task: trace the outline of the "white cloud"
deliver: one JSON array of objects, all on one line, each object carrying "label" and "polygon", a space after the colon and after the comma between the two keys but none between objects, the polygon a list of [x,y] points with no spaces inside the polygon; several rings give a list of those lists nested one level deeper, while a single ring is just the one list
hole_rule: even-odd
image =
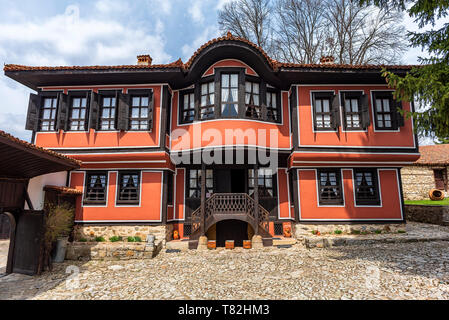
[{"label": "white cloud", "polygon": [[186,61],[190,58],[193,53],[202,45],[211,39],[219,36],[219,31],[217,26],[210,26],[205,28],[203,32],[196,37],[192,42],[188,44],[184,44],[182,48],[183,60]]},{"label": "white cloud", "polygon": [[150,3],[154,4],[154,9],[159,10],[157,11],[161,10],[163,14],[170,14],[172,10],[172,4],[171,0],[150,0]]},{"label": "white cloud", "polygon": [[205,1],[199,0],[194,0],[191,4],[188,9],[188,13],[189,13],[193,21],[197,23],[203,23],[205,19],[204,15],[203,14],[202,9],[204,2]]},{"label": "white cloud", "polygon": [[235,0],[219,0],[216,6],[216,10],[220,10],[223,9],[224,5],[233,1]]},{"label": "white cloud", "polygon": [[95,3],[95,7],[99,12],[108,14],[111,13],[117,13],[124,14],[128,13],[130,10],[129,4],[124,1],[114,0],[100,0]]}]

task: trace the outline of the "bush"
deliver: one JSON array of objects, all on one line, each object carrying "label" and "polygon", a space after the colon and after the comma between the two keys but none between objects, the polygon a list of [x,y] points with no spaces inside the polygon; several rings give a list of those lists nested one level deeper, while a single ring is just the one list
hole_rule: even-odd
[{"label": "bush", "polygon": [[382,230],[376,229],[374,232],[377,234],[381,234],[382,232]]},{"label": "bush", "polygon": [[334,233],[337,234],[342,234],[342,230],[335,230]]},{"label": "bush", "polygon": [[105,242],[106,241],[104,237],[100,236],[99,237],[95,237],[95,241],[98,242]]},{"label": "bush", "polygon": [[127,239],[128,242],[135,242],[135,238],[131,236],[130,235]]},{"label": "bush", "polygon": [[79,239],[79,242],[87,242],[87,239],[86,238],[83,238]]},{"label": "bush", "polygon": [[116,242],[121,241],[123,240],[121,236],[113,236],[109,238],[109,241],[112,242]]},{"label": "bush", "polygon": [[137,242],[142,242],[142,241],[141,237],[137,236],[134,237],[136,243]]}]

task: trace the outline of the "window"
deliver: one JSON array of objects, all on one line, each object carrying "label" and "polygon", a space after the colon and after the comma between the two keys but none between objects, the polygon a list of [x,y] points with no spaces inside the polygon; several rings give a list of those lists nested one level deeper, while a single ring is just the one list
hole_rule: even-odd
[{"label": "window", "polygon": [[375,109],[376,117],[375,121],[376,125],[376,129],[393,129],[392,112],[390,104],[391,100],[387,97],[376,96],[375,101]]},{"label": "window", "polygon": [[[202,170],[200,169],[192,169],[190,170],[189,171],[189,185],[188,183],[189,188],[188,197],[193,198],[201,198],[201,180]],[[213,170],[207,168],[206,173],[206,196],[207,198],[211,196],[213,192]]]},{"label": "window", "polygon": [[319,204],[330,205],[336,205],[343,204],[342,186],[340,169],[323,169],[318,171],[318,184]]},{"label": "window", "polygon": [[246,81],[248,82],[245,82],[245,99],[246,113],[246,117],[259,119],[262,117],[260,103],[259,86],[260,88],[259,83]]},{"label": "window", "polygon": [[42,131],[54,131],[56,127],[55,125],[56,123],[57,101],[58,101],[57,97],[44,97],[43,100],[42,107],[40,108],[39,125],[39,130]]},{"label": "window", "polygon": [[[258,171],[258,183],[259,197],[272,197],[276,196],[275,191],[273,184],[273,177],[275,177],[271,169],[260,168]],[[250,196],[254,194],[255,181],[254,173],[254,169],[250,169],[248,173],[248,192]]]},{"label": "window", "polygon": [[167,175],[167,193],[168,191],[167,200],[167,205],[173,205],[174,194],[174,190],[173,179],[174,179],[173,172],[169,171]]},{"label": "window", "polygon": [[358,130],[362,129],[362,118],[360,100],[360,95],[347,93],[342,93],[342,100],[344,108],[344,112],[345,130]]},{"label": "window", "polygon": [[194,93],[187,93],[183,95],[182,109],[181,122],[184,123],[193,122],[195,117],[195,108],[194,97]]},{"label": "window", "polygon": [[380,203],[378,180],[377,175],[377,171],[374,169],[354,169],[355,189],[356,205],[379,205]]},{"label": "window", "polygon": [[280,119],[280,115],[278,111],[277,98],[277,93],[270,91],[268,91],[266,95],[267,95],[267,120],[270,121],[278,122]]},{"label": "window", "polygon": [[150,99],[148,95],[131,95],[131,107],[130,126],[130,130],[150,130],[150,124],[152,120],[152,111],[150,105]]},{"label": "window", "polygon": [[215,98],[215,83],[213,82],[207,82],[209,83],[205,83],[201,84],[201,88],[200,109],[200,119],[209,119],[214,118],[214,114],[215,106],[214,108]]},{"label": "window", "polygon": [[221,115],[225,117],[234,117],[238,115],[238,74],[222,73],[221,76]]},{"label": "window", "polygon": [[101,108],[100,129],[103,130],[115,130],[116,126],[116,106],[117,100],[115,96],[101,96]]},{"label": "window", "polygon": [[337,113],[338,109],[335,105],[333,108],[334,95],[330,92],[312,92],[312,97],[314,121],[314,126],[315,130],[325,131],[328,130],[334,130],[336,127],[338,114]]},{"label": "window", "polygon": [[85,204],[91,204],[102,205],[106,204],[107,184],[107,172],[91,172],[86,175],[84,201]]},{"label": "window", "polygon": [[117,203],[122,204],[139,204],[140,192],[140,172],[119,172],[119,189]]},{"label": "window", "polygon": [[85,131],[87,128],[87,97],[71,97],[71,103],[69,121],[69,130],[76,131]]}]

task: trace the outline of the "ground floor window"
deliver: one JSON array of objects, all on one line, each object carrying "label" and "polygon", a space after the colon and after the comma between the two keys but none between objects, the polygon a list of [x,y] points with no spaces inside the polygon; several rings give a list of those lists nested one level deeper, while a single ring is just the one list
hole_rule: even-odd
[{"label": "ground floor window", "polygon": [[357,205],[380,205],[379,189],[377,173],[377,169],[354,169],[355,189],[355,197]]},{"label": "ground floor window", "polygon": [[[201,182],[202,170],[200,169],[190,169],[189,172],[188,196],[188,197],[193,198],[201,198]],[[213,192],[213,170],[211,169],[207,169],[206,172],[206,196],[208,195],[210,196]]]},{"label": "ground floor window", "polygon": [[[258,171],[258,183],[259,197],[272,197],[276,196],[273,182],[274,178],[274,175],[271,169],[261,168]],[[248,193],[251,197],[254,193],[255,183],[255,178],[254,169],[250,169],[248,172]]]},{"label": "ground floor window", "polygon": [[86,175],[85,184],[84,204],[101,205],[106,204],[107,184],[107,171],[102,171],[100,172],[91,172]]},{"label": "ground floor window", "polygon": [[343,197],[341,175],[341,169],[321,169],[317,171],[318,179],[318,185],[319,205],[343,205]]},{"label": "ground floor window", "polygon": [[117,199],[117,204],[139,204],[140,196],[140,172],[135,171],[129,172],[119,172],[119,180],[118,178],[119,186],[118,184],[119,189]]}]

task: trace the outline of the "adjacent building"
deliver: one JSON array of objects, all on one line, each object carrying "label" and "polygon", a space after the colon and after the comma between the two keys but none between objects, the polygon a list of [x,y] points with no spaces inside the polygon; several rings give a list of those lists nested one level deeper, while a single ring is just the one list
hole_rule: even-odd
[{"label": "adjacent building", "polygon": [[76,221],[80,237],[126,233],[143,234],[152,233],[170,240],[175,229],[182,239],[194,240],[205,234],[222,246],[225,239],[250,239],[254,233],[268,239],[298,225],[329,224],[404,223],[400,168],[419,159],[418,145],[411,120],[403,117],[397,109],[413,110],[412,104],[395,100],[381,73],[382,67],[404,76],[412,66],[341,65],[326,56],[320,64],[280,63],[270,58],[261,48],[246,40],[229,34],[202,45],[186,63],[180,60],[167,64],[153,64],[150,55],[139,56],[137,65],[96,66],[35,67],[9,64],[3,68],[7,76],[37,92],[30,96],[26,129],[33,131],[33,143],[82,161],[82,167],[70,173],[67,186],[84,192],[77,202]]}]

